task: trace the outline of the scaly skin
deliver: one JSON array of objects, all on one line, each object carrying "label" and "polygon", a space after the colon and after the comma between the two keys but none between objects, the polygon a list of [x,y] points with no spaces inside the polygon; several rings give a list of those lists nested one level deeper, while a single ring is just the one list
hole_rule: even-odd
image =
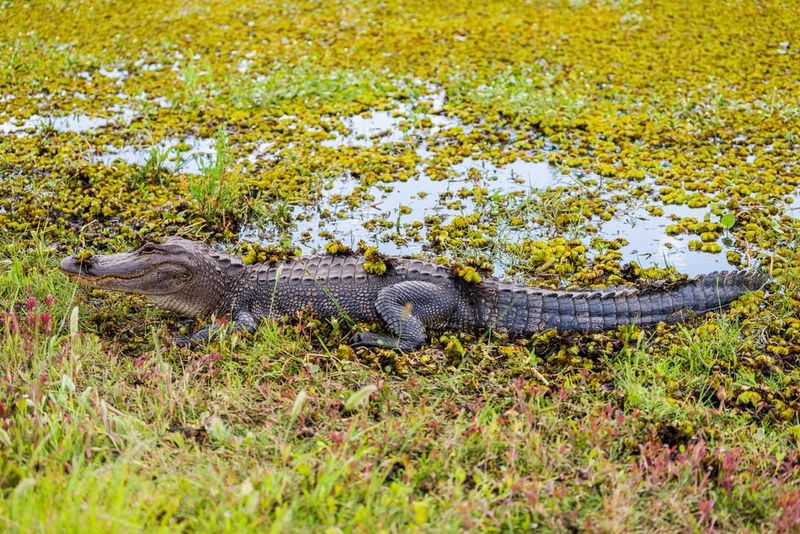
[{"label": "scaly skin", "polygon": [[[379,277],[365,272],[362,259],[350,256],[314,256],[272,265],[245,266],[240,259],[211,249],[207,245],[172,236],[161,244],[149,243],[134,252],[94,257],[83,263],[74,256],[63,259],[61,267],[66,274],[89,287],[144,294],[157,306],[186,315],[205,317],[230,315],[235,330],[254,331],[263,318],[294,317],[301,309],[322,317],[348,317],[356,321],[382,321],[393,335],[358,332],[353,339],[353,346],[376,346],[407,350],[420,346],[426,339],[426,328],[478,332],[496,330],[522,337],[548,329],[585,332],[607,329],[626,324],[649,325],[663,321],[672,322],[724,307],[745,292],[760,288],[768,278],[763,274],[741,271],[712,273],[667,289],[608,288],[600,290],[561,291],[523,286],[489,279],[474,287],[458,280],[447,267],[413,259],[391,258],[388,273]],[[207,339],[210,333],[208,327],[177,341],[182,345]]]}]

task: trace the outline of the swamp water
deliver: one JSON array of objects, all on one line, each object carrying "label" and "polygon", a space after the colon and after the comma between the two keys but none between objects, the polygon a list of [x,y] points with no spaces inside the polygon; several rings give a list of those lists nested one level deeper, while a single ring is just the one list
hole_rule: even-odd
[{"label": "swamp water", "polygon": [[[597,186],[589,190],[570,189],[578,180],[576,176],[565,174],[547,163],[520,159],[504,165],[468,157],[450,167],[449,179],[435,180],[425,173],[425,163],[418,165],[416,176],[408,180],[364,186],[355,178],[344,175],[324,183],[313,206],[289,206],[292,222],[288,229],[263,221],[244,227],[240,239],[270,244],[285,238],[299,246],[304,253],[321,253],[329,240],[336,239],[353,248],[360,240],[377,245],[383,253],[397,255],[417,254],[427,248],[425,218],[437,217],[446,222],[454,216],[471,214],[485,208],[469,196],[459,195],[461,190],[480,186],[502,207],[504,199],[519,199],[552,188],[565,188],[569,194],[595,195],[608,200],[610,193]],[[724,253],[716,254],[690,250],[687,243],[695,237],[689,235],[669,236],[664,228],[675,221],[670,216],[704,218],[709,210],[650,202],[664,210],[664,215],[653,216],[641,204],[618,205],[615,215],[605,222],[596,217],[591,221],[598,231],[577,236],[587,244],[595,237],[607,239],[624,238],[629,243],[621,248],[624,262],[635,261],[644,266],[672,264],[678,271],[691,275],[729,268]],[[470,127],[455,119],[438,114],[444,98],[443,93],[435,93],[431,111],[425,114],[428,125],[422,133],[400,125],[414,113],[410,104],[399,104],[396,110],[384,110],[343,118],[348,134],[336,133],[334,138],[321,142],[324,147],[372,147],[378,144],[404,142],[413,134],[423,133],[420,139],[455,126],[469,133]],[[121,148],[105,146],[92,160],[109,165],[117,160],[143,166],[155,151],[166,153],[178,145],[183,147],[178,158],[173,154],[163,163],[168,170],[192,174],[200,173],[202,159],[213,157],[216,140],[197,137],[173,137],[147,147],[126,146]],[[92,117],[80,114],[60,117],[33,116],[23,121],[10,120],[0,124],[0,134],[26,135],[31,129],[46,125],[59,132],[87,133],[107,126],[112,122],[131,120],[132,112],[126,108],[117,108],[112,118]],[[529,224],[524,231],[512,230],[503,233],[503,240],[513,242],[527,238],[544,239],[555,236],[552,231]],[[276,157],[268,144],[263,144],[245,158],[252,163]],[[416,151],[424,163],[434,157],[424,140],[418,142]],[[347,199],[360,188],[362,194],[373,198],[353,206]],[[490,257],[501,275],[509,266],[502,257]],[[408,230],[417,227],[409,238]]]},{"label": "swamp water", "polygon": [[[365,189],[359,181],[349,176],[342,176],[324,184],[318,201],[312,206],[294,207],[293,223],[288,233],[268,224],[247,226],[239,236],[244,240],[273,243],[283,237],[300,246],[303,253],[321,253],[331,237],[353,248],[361,240],[378,246],[384,254],[409,255],[418,253],[426,248],[425,225],[419,229],[417,240],[404,238],[404,231],[432,216],[447,220],[455,216],[472,214],[482,209],[472,197],[458,195],[462,189],[479,186],[488,190],[488,197],[522,198],[550,188],[568,187],[578,182],[576,177],[562,172],[548,163],[518,159],[511,163],[499,166],[489,161],[468,157],[451,168],[451,178],[436,181],[426,174],[423,165],[418,166],[417,175],[409,180],[375,184]],[[688,243],[697,236],[667,236],[666,226],[675,222],[672,217],[692,217],[703,220],[709,210],[650,202],[664,210],[663,215],[651,215],[643,205],[619,205],[616,213],[608,222],[595,218],[592,222],[599,231],[581,236],[586,245],[595,237],[607,239],[624,238],[629,243],[621,248],[623,262],[636,261],[643,266],[672,264],[679,271],[693,276],[711,271],[730,269],[723,252],[718,254],[689,250]],[[322,142],[327,147],[351,146],[370,147],[377,143],[403,142],[412,132],[398,130],[403,118],[403,112],[374,111],[367,116],[361,115],[343,119],[351,133]],[[503,240],[518,241],[527,238],[554,237],[551,231],[533,226],[503,233]],[[460,121],[430,114],[431,133],[460,125]],[[358,189],[374,198],[353,207],[347,200]],[[492,257],[497,275],[504,273],[509,266],[502,257]],[[418,145],[417,152],[424,160],[431,156],[424,141]],[[609,199],[610,192],[598,190],[585,193]]]}]

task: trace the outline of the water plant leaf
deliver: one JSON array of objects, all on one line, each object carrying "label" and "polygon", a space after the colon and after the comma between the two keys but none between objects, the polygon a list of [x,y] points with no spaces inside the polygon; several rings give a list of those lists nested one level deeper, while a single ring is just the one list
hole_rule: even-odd
[{"label": "water plant leaf", "polygon": [[730,213],[725,213],[721,218],[720,222],[726,230],[730,230],[736,223],[736,218],[734,214]]}]

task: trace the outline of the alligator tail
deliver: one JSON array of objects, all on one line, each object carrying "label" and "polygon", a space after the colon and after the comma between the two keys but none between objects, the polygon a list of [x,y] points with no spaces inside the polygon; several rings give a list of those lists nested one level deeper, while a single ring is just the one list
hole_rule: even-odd
[{"label": "alligator tail", "polygon": [[590,332],[611,328],[621,325],[634,324],[643,326],[662,322],[675,322],[697,315],[723,308],[746,292],[761,289],[770,278],[766,275],[750,271],[727,271],[710,273],[668,288],[639,289],[633,288],[620,288],[591,291],[558,291],[528,290],[528,307],[538,307],[541,314],[529,314],[534,323],[528,325],[529,332],[553,328],[564,331]]}]

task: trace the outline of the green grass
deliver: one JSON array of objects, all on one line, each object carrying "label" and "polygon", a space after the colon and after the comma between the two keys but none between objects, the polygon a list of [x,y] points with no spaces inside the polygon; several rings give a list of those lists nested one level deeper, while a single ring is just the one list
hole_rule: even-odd
[{"label": "green grass", "polygon": [[493,105],[500,106],[512,113],[525,117],[533,122],[561,116],[573,121],[581,117],[590,105],[590,102],[572,94],[564,83],[549,75],[537,65],[504,69],[487,77],[461,78],[453,85],[455,102],[466,101],[473,101],[485,106]]},{"label": "green grass", "polygon": [[391,79],[385,73],[381,74],[365,69],[321,69],[315,65],[278,65],[272,68],[267,75],[254,81],[251,76],[238,76],[231,86],[231,98],[236,107],[244,109],[269,109],[278,106],[281,102],[295,100],[309,106],[325,103],[326,105],[385,101],[387,97],[408,97],[418,93],[422,90]]},{"label": "green grass", "polygon": [[[134,173],[131,178],[133,187],[137,187],[145,183],[157,183],[164,184],[164,179],[174,174],[170,171],[168,163],[171,157],[175,155],[180,156],[180,152],[176,151],[174,147],[169,147],[153,146],[149,151],[144,163],[141,167],[138,172]],[[180,161],[177,165],[180,166]]]},{"label": "green grass", "polygon": [[206,157],[200,157],[197,162],[200,170],[200,175],[188,175],[188,192],[194,204],[194,209],[201,214],[209,225],[219,225],[224,229],[231,223],[233,214],[245,211],[242,183],[231,169],[231,159],[229,153],[227,133],[221,128],[216,136],[213,155]]}]

